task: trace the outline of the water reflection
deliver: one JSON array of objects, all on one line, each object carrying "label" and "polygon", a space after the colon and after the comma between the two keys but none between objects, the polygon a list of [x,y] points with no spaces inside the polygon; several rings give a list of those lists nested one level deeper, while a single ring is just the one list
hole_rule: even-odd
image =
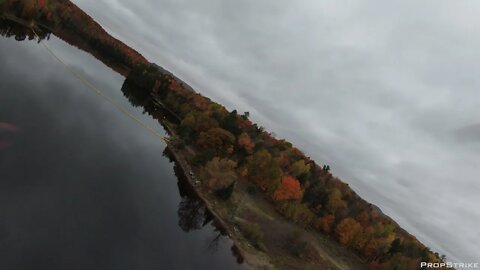
[{"label": "water reflection", "polygon": [[12,139],[8,137],[10,137],[18,131],[18,128],[14,125],[10,123],[2,122],[0,122],[0,150],[6,149],[7,148],[12,145]]},{"label": "water reflection", "polygon": [[155,110],[152,100],[150,97],[150,93],[146,91],[142,90],[140,91],[138,86],[135,81],[133,81],[127,77],[124,82],[122,86],[121,90],[123,94],[134,107],[144,107],[144,113],[147,113],[153,116],[152,114]]},{"label": "water reflection", "polygon": [[173,123],[179,124],[179,118],[171,112],[158,105],[158,104],[150,91],[145,90],[143,87],[138,86],[137,82],[129,76],[125,80],[122,86],[121,90],[123,94],[134,107],[139,107],[143,108],[143,113],[147,114],[158,121],[161,126],[165,127],[163,120],[165,119]]},{"label": "water reflection", "polygon": [[208,209],[206,209],[205,205],[196,195],[184,174],[184,173],[174,158],[168,147],[164,149],[163,155],[168,158],[170,162],[174,162],[174,172],[178,179],[177,184],[181,200],[178,206],[178,224],[181,229],[186,232],[189,232],[193,230],[198,230],[206,226],[212,221],[214,217]]},{"label": "water reflection", "polygon": [[[213,253],[218,251],[219,245],[227,236],[226,232],[212,213],[208,210],[203,202],[197,195],[185,176],[184,172],[178,164],[175,159],[169,148],[168,147],[164,150],[163,155],[168,158],[170,162],[174,162],[174,170],[176,177],[177,175],[178,182],[177,182],[179,193],[182,199],[178,207],[178,219],[179,217],[178,225],[183,231],[188,232],[194,230],[198,230],[210,224],[213,226],[216,233],[212,238],[207,241],[207,249]],[[236,258],[238,264],[242,264],[244,260],[237,247],[233,244],[231,247],[231,252]]]}]

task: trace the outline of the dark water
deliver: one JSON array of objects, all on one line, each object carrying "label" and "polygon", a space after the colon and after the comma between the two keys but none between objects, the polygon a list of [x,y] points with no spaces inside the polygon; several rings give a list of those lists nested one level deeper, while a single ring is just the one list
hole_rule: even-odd
[{"label": "dark water", "polygon": [[[231,249],[231,242],[219,234],[203,211],[203,206],[186,192],[175,174],[174,165],[164,154],[165,144],[116,110],[81,84],[50,56],[44,48],[33,41],[18,42],[13,38],[0,38],[0,124],[15,126],[16,131],[0,127],[0,197],[0,269],[11,270],[102,269],[244,269],[244,265],[238,265]],[[164,132],[154,120],[142,113],[143,108],[131,106],[120,90],[124,79],[87,54],[71,47],[53,37],[48,44],[74,68],[99,86],[119,103],[151,125]]]}]

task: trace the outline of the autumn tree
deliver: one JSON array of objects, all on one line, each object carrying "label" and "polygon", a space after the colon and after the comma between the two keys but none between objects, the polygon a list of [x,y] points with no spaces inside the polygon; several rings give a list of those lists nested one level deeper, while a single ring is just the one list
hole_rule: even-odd
[{"label": "autumn tree", "polygon": [[264,191],[275,191],[280,183],[280,180],[282,172],[277,162],[267,150],[262,150],[257,152],[249,159],[248,164],[248,175],[249,179],[255,183],[258,187]]},{"label": "autumn tree", "polygon": [[223,158],[215,157],[205,165],[202,169],[201,176],[204,181],[204,185],[208,188],[212,190],[217,190],[226,187],[236,181],[237,177],[235,170],[237,163],[229,159]]},{"label": "autumn tree", "polygon": [[364,246],[360,251],[364,255],[368,258],[374,258],[379,256],[387,252],[389,247],[388,240],[388,239],[383,238],[379,238],[373,237],[366,242]]},{"label": "autumn tree", "polygon": [[338,212],[343,210],[347,208],[347,206],[346,202],[342,200],[342,195],[339,189],[335,188],[333,188],[330,192],[328,199],[328,202],[326,207],[329,212],[335,215]]},{"label": "autumn tree", "polygon": [[246,132],[242,132],[238,138],[238,144],[242,150],[243,148],[247,154],[252,154],[254,149],[255,145],[248,134]]},{"label": "autumn tree", "polygon": [[291,162],[289,158],[288,157],[285,152],[281,152],[283,153],[280,153],[277,159],[279,164],[284,170],[288,170],[290,166]]},{"label": "autumn tree", "polygon": [[219,126],[218,122],[216,120],[209,116],[205,113],[201,112],[197,112],[194,116],[194,120],[191,127],[194,131],[199,132],[207,131],[213,128],[215,128]]},{"label": "autumn tree", "polygon": [[196,166],[199,165],[204,165],[213,158],[217,155],[216,150],[214,149],[204,149],[206,150],[198,151],[197,151],[195,155],[191,160],[192,164]]},{"label": "autumn tree", "polygon": [[218,122],[214,119],[210,117],[206,114],[198,111],[190,111],[182,120],[179,129],[179,135],[188,143],[195,138],[198,133],[205,132],[213,128],[218,128]]},{"label": "autumn tree", "polygon": [[36,11],[37,5],[36,1],[25,1],[21,4],[23,4],[23,8],[22,12],[20,16],[24,19],[32,19],[36,15]]},{"label": "autumn tree", "polygon": [[353,218],[347,217],[340,222],[335,229],[335,232],[338,239],[340,243],[347,246],[351,246],[353,243],[356,237],[359,237],[362,232],[362,228],[360,224],[355,220]]},{"label": "autumn tree", "polygon": [[228,131],[221,128],[213,128],[205,132],[201,132],[197,140],[196,144],[199,148],[203,150],[210,149],[214,149],[218,155],[231,154],[233,151],[233,145],[235,141],[235,136]]},{"label": "autumn tree", "polygon": [[363,227],[367,227],[370,223],[370,217],[367,211],[363,210],[365,211],[361,211],[356,217],[356,219],[362,226]]},{"label": "autumn tree", "polygon": [[194,136],[194,127],[196,122],[196,118],[194,112],[190,112],[183,118],[180,125],[178,129],[178,132],[182,139],[188,143],[190,143],[192,139]]},{"label": "autumn tree", "polygon": [[396,236],[395,235],[394,230],[390,224],[376,223],[376,224],[366,227],[363,234],[362,241],[355,243],[355,248],[368,258],[375,258],[387,254],[390,250],[391,245],[394,241]]},{"label": "autumn tree", "polygon": [[303,193],[299,181],[295,178],[291,176],[285,174],[282,178],[280,186],[277,188],[273,194],[272,198],[277,201],[286,200],[297,200],[301,198]]},{"label": "autumn tree", "polygon": [[189,104],[190,104],[197,109],[201,111],[205,111],[206,112],[210,107],[210,105],[211,101],[207,98],[197,93],[195,93],[191,95],[189,99]]},{"label": "autumn tree", "polygon": [[317,229],[318,229],[328,234],[329,233],[331,232],[333,223],[334,223],[335,219],[336,218],[332,215],[330,214],[326,214],[322,217],[321,217],[317,223]]},{"label": "autumn tree", "polygon": [[302,184],[310,177],[310,173],[311,165],[306,163],[305,160],[301,159],[292,164],[290,168],[291,173],[298,179],[300,180]]}]

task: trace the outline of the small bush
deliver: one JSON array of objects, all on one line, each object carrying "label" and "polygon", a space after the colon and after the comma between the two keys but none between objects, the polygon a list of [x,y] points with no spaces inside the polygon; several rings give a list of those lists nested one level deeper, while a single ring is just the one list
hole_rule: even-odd
[{"label": "small bush", "polygon": [[302,258],[310,247],[308,243],[304,240],[301,232],[299,231],[293,231],[289,236],[285,244],[286,248],[288,249],[291,254],[299,258]]},{"label": "small bush", "polygon": [[252,245],[260,249],[263,247],[263,238],[264,236],[259,225],[255,224],[242,223],[239,227],[244,237],[248,240],[249,240]]}]

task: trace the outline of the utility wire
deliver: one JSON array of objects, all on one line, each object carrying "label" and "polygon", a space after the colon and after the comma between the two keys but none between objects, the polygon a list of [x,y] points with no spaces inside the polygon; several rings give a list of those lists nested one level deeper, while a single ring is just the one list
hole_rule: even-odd
[{"label": "utility wire", "polygon": [[31,28],[33,32],[39,39],[39,41],[54,58],[65,67],[66,70],[79,80],[86,86],[95,93],[99,96],[103,97],[104,99],[112,105],[118,110],[125,115],[133,120],[143,128],[155,136],[161,139],[167,143],[169,142],[168,138],[164,136],[151,127],[147,124],[131,113],[126,109],[117,103],[111,98],[105,94],[97,87],[92,83],[85,78],[80,74],[74,70],[61,59],[45,42],[41,42],[41,40],[39,36],[36,32],[32,26]]}]

